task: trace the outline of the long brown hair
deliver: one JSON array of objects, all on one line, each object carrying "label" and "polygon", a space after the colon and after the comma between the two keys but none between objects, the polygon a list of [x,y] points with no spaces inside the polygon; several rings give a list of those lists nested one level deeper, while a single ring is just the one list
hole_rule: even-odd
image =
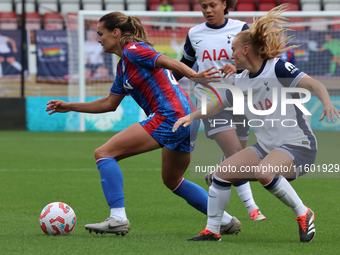
[{"label": "long brown hair", "polygon": [[120,41],[123,46],[131,42],[143,42],[147,44],[152,47],[155,44],[147,38],[147,34],[144,28],[141,23],[140,19],[136,16],[128,16],[120,12],[112,12],[105,15],[100,18],[99,22],[103,22],[103,27],[112,32],[116,28],[120,29],[122,34]]},{"label": "long brown hair", "polygon": [[[288,4],[283,4],[272,9],[263,17],[259,19],[254,18],[253,23],[248,30],[244,30],[237,35],[240,37],[240,42],[244,45],[250,45],[255,53],[259,55],[261,59],[272,59],[279,56],[280,54],[289,50],[293,48],[300,47],[297,45],[285,46],[292,41],[292,37],[287,37],[286,31],[290,29],[284,28],[278,28],[274,30],[272,29],[277,23],[282,24],[287,23],[285,18],[280,16],[281,13],[287,10]],[[282,39],[277,34],[282,34],[284,35]]]}]

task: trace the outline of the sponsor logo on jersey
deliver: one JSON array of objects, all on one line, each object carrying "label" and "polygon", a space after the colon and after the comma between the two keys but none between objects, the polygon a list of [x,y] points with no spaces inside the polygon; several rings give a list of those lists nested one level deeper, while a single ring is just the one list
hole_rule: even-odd
[{"label": "sponsor logo on jersey", "polygon": [[200,40],[195,42],[197,43],[195,44],[198,44],[202,41],[204,40]]},{"label": "sponsor logo on jersey", "polygon": [[228,60],[229,60],[229,57],[225,49],[221,49],[218,53],[218,50],[214,49],[210,52],[207,50],[205,50],[203,51],[202,62],[206,61],[204,60],[214,61],[218,60],[218,61],[224,58]]},{"label": "sponsor logo on jersey", "polygon": [[137,49],[136,45],[133,45],[128,48],[130,49]]},{"label": "sponsor logo on jersey", "polygon": [[133,88],[129,83],[127,79],[124,85],[123,83],[123,85],[126,90],[129,89],[133,89]]},{"label": "sponsor logo on jersey", "polygon": [[288,62],[285,63],[285,68],[292,74],[293,74],[298,70],[292,63]]}]

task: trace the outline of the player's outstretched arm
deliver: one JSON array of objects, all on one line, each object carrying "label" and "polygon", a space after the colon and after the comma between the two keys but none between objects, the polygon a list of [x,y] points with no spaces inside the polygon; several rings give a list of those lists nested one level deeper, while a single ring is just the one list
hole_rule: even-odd
[{"label": "player's outstretched arm", "polygon": [[159,68],[163,68],[168,69],[174,72],[182,75],[196,82],[205,83],[214,82],[218,82],[222,76],[220,75],[216,75],[221,71],[211,71],[214,67],[214,66],[206,70],[202,71],[198,73],[186,65],[179,61],[175,59],[170,58],[164,55],[160,55],[162,56],[159,56],[156,63],[156,67]]},{"label": "player's outstretched arm", "polygon": [[190,125],[191,124],[193,120],[197,119],[208,118],[213,116],[217,114],[223,110],[226,106],[227,105],[221,104],[216,104],[213,102],[214,103],[209,103],[207,106],[207,114],[202,114],[201,108],[192,113],[183,117],[178,119],[176,123],[174,125],[172,130],[173,130],[174,133],[182,124],[185,127]]},{"label": "player's outstretched arm", "polygon": [[303,88],[304,88],[315,93],[315,94],[323,104],[323,110],[321,116],[319,120],[323,120],[326,115],[326,118],[329,123],[331,118],[334,123],[336,115],[339,119],[339,116],[340,112],[332,103],[327,90],[325,86],[320,82],[314,79],[307,75],[305,75],[299,82],[297,86]]},{"label": "player's outstretched arm", "polygon": [[69,103],[62,100],[50,100],[47,104],[47,106],[46,111],[49,112],[49,115],[53,114],[57,112],[63,113],[71,111],[87,113],[102,113],[111,111],[115,111],[124,97],[125,96],[122,96],[110,94],[109,96],[90,102],[80,103]]}]

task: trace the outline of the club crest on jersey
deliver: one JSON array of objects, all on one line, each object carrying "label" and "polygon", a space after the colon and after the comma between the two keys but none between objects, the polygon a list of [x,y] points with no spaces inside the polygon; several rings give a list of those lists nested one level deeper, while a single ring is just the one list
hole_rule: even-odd
[{"label": "club crest on jersey", "polygon": [[264,86],[266,86],[266,90],[269,91],[270,89],[268,86],[268,81],[264,81]]},{"label": "club crest on jersey", "polygon": [[206,61],[204,60],[214,61],[218,60],[218,61],[224,58],[228,60],[229,60],[229,57],[225,49],[221,49],[218,53],[218,50],[214,49],[213,48],[212,52],[208,53],[210,52],[208,50],[204,50],[203,53],[202,62]]},{"label": "club crest on jersey", "polygon": [[128,48],[130,49],[137,49],[136,45],[133,45]]}]

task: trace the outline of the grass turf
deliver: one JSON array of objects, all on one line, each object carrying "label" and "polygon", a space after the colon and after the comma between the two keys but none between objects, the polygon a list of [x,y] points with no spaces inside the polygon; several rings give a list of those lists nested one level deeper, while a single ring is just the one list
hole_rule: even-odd
[{"label": "grass turf", "polygon": [[[205,242],[186,242],[185,240],[199,233],[206,222],[206,216],[193,209],[182,199],[175,195],[162,184],[160,166],[161,149],[120,161],[125,181],[124,186],[127,215],[131,223],[131,232],[124,237],[109,234],[103,235],[89,234],[84,228],[85,224],[103,221],[110,214],[101,188],[100,179],[92,151],[110,138],[113,133],[43,133],[21,132],[0,132],[0,227],[0,254],[189,254],[339,254],[339,244],[340,236],[339,229],[340,201],[339,190],[340,178],[301,178],[293,182],[293,186],[306,205],[312,208],[316,215],[316,235],[311,243],[299,243],[298,226],[290,209],[285,206],[257,183],[251,184],[255,200],[268,220],[263,222],[254,222],[250,220],[246,210],[234,190],[228,209],[229,214],[237,216],[243,226],[240,234],[232,236],[222,236],[222,241],[217,243]],[[68,204],[75,210],[77,217],[77,224],[74,231],[68,236],[46,236],[39,227],[39,215],[44,206],[54,201],[61,201]],[[339,164],[339,132],[315,132],[319,143],[319,149],[316,164]],[[191,178],[188,170],[185,177],[207,189],[203,179]],[[253,144],[255,140],[253,135],[247,144]],[[198,140],[203,139],[202,133]]]}]

